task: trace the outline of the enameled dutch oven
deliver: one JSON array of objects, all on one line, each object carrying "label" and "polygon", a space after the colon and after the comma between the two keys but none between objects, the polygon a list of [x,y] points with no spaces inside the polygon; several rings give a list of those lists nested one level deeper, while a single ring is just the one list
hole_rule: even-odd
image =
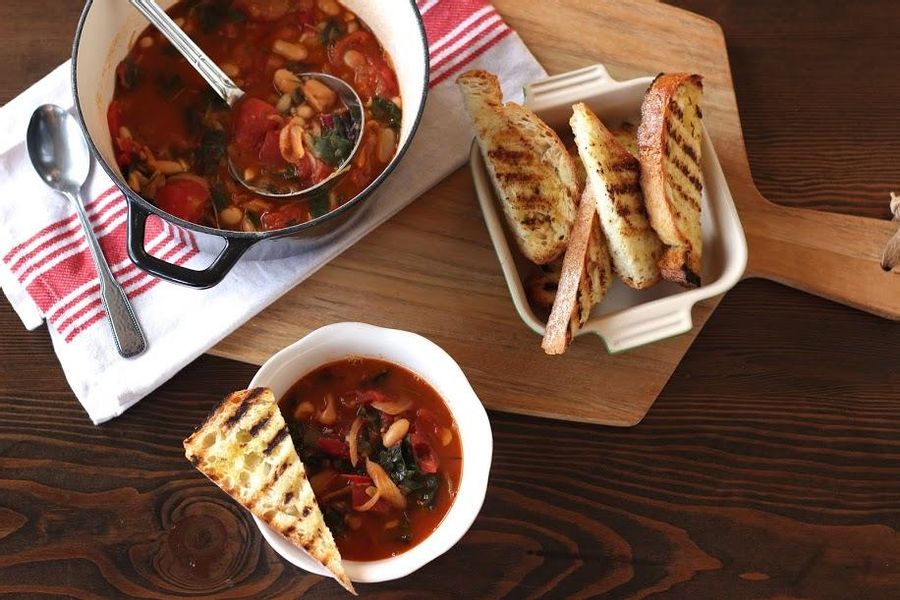
[{"label": "enameled dutch oven", "polygon": [[[133,42],[149,23],[125,0],[88,0],[78,25],[73,46],[72,75],[76,112],[87,136],[94,155],[125,196],[128,207],[128,254],[138,267],[160,278],[198,288],[206,288],[218,284],[242,256],[253,246],[257,246],[249,257],[282,256],[302,251],[349,219],[395,168],[409,147],[423,112],[428,86],[429,57],[423,23],[414,0],[342,0],[343,4],[367,23],[393,60],[403,102],[403,114],[397,153],[381,175],[359,194],[330,212],[308,222],[280,230],[264,232],[245,232],[216,229],[187,222],[163,211],[130,189],[116,164],[105,113],[114,93],[115,67],[126,55]],[[167,262],[149,254],[144,247],[146,219],[153,214],[176,226],[194,232],[201,245],[222,247],[213,261],[204,270],[196,270]],[[163,9],[171,7],[177,0],[158,0]],[[210,236],[225,241],[211,244]],[[264,247],[278,245],[274,252]],[[290,241],[300,239],[301,243],[292,245]]]}]

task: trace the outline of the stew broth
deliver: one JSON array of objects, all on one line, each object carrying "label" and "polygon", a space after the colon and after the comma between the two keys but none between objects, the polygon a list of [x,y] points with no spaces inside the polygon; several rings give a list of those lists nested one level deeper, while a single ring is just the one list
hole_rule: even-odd
[{"label": "stew broth", "polygon": [[[167,12],[247,94],[230,110],[165,38],[152,26],[143,31],[116,70],[115,96],[108,109],[109,126],[118,164],[130,187],[168,213],[188,221],[217,228],[250,231],[279,229],[311,220],[343,204],[368,186],[393,158],[398,145],[402,106],[392,61],[365,23],[335,0],[181,0]],[[231,156],[245,179],[255,184],[294,182],[290,189],[305,188],[328,177],[348,155],[358,134],[363,138],[347,174],[329,190],[309,200],[277,200],[255,194],[234,180],[227,159]],[[303,72],[326,73],[342,79],[353,87],[364,104],[366,123],[362,132],[325,88],[295,76]]]},{"label": "stew broth", "polygon": [[[320,367],[297,382],[279,402],[325,517],[344,559],[362,561],[378,560],[399,554],[421,542],[439,525],[455,499],[461,476],[462,454],[458,429],[446,405],[434,389],[407,369],[381,360],[368,358],[351,358]],[[402,496],[402,502],[390,492],[393,486]],[[378,479],[387,475],[391,484]]]}]

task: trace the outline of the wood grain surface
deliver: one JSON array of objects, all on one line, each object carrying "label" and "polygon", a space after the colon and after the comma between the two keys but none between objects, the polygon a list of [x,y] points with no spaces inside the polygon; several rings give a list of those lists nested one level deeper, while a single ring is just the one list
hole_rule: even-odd
[{"label": "wood grain surface", "polygon": [[[398,582],[359,586],[365,597],[396,598],[892,598],[900,591],[900,387],[900,325],[756,279],[742,283],[722,301],[642,424],[626,430],[491,413],[496,445],[492,477],[482,514],[460,544],[424,569]],[[219,358],[204,356],[118,420],[101,427],[91,426],[65,383],[45,331],[25,332],[4,300],[0,304],[0,594],[13,598],[340,597],[336,584],[294,570],[265,545],[246,514],[195,471],[181,455],[180,443],[219,397],[249,381],[255,367]],[[719,19],[732,45],[732,69],[754,174],[768,196],[785,203],[796,199],[819,208],[876,216],[877,185],[896,186],[896,153],[888,132],[897,132],[896,107],[885,99],[898,85],[884,75],[881,88],[864,82],[859,70],[896,73],[896,37],[886,35],[897,12],[893,0],[863,2],[848,22],[843,2],[756,2],[685,0],[680,4]],[[0,101],[4,101],[66,57],[79,3],[55,0],[0,4]],[[821,90],[840,89],[815,116],[795,115],[792,133],[769,147],[772,115],[790,113],[812,77]],[[871,169],[865,181],[816,173],[814,164],[793,163],[801,149]],[[884,133],[863,138],[845,120],[862,105],[868,113],[858,123],[884,122]],[[856,180],[861,182],[859,210],[829,201],[854,195]],[[321,272],[324,287],[336,270],[330,266]],[[359,318],[360,307],[349,307],[344,318]],[[819,190],[811,197],[807,177],[814,180]],[[774,68],[760,72],[760,60]]]},{"label": "wood grain surface", "polygon": [[[713,298],[697,304],[692,312],[693,328],[684,334],[615,355],[607,354],[600,339],[585,334],[561,357],[549,357],[538,350],[539,338],[523,324],[514,310],[479,209],[469,168],[464,166],[329,264],[329,268],[294,288],[210,350],[212,354],[257,364],[315,328],[357,314],[373,324],[411,330],[431,337],[459,362],[487,407],[517,413],[620,426],[632,426],[644,417],[720,298]],[[757,199],[744,150],[724,39],[718,26],[703,17],[667,6],[638,0],[597,3],[575,0],[554,3],[551,18],[544,3],[494,0],[497,7],[549,73],[561,73],[602,61],[614,78],[624,80],[661,70],[689,70],[704,74],[704,121],[734,195],[741,189],[750,201]],[[645,44],[643,31],[655,31],[654,44]]]}]

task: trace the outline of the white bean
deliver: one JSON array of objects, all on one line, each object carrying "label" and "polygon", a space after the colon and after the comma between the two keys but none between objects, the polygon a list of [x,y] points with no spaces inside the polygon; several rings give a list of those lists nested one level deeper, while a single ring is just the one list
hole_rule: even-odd
[{"label": "white bean", "polygon": [[151,47],[154,43],[154,41],[152,37],[148,36],[143,36],[145,37],[142,37],[139,43],[141,48],[146,48],[144,49]]},{"label": "white bean", "polygon": [[315,79],[307,79],[303,84],[303,91],[308,103],[315,109],[320,112],[325,111],[333,105],[337,99],[335,92],[326,85]]},{"label": "white bean", "polygon": [[321,10],[326,14],[330,16],[336,16],[341,13],[341,9],[338,3],[334,0],[318,0],[318,5]]},{"label": "white bean", "polygon": [[385,448],[390,448],[399,443],[409,431],[410,423],[407,419],[401,418],[394,422],[383,435],[382,442]]},{"label": "white bean", "polygon": [[393,129],[385,127],[379,133],[377,152],[377,158],[382,163],[387,163],[393,157],[396,146],[396,135],[393,130]]},{"label": "white bean", "polygon": [[285,92],[279,99],[279,100],[275,107],[278,112],[283,114],[288,112],[291,106],[292,101],[291,94]]},{"label": "white bean", "polygon": [[241,73],[239,68],[235,63],[226,62],[221,65],[222,70],[230,77],[233,78],[237,77]]},{"label": "white bean", "polygon": [[243,218],[243,211],[235,206],[230,206],[220,211],[218,215],[219,223],[222,225],[232,227],[240,223]]},{"label": "white bean", "polygon": [[305,46],[281,40],[276,40],[273,44],[272,51],[288,60],[295,61],[304,61],[308,56],[308,51]]},{"label": "white bean", "polygon": [[351,49],[344,52],[343,61],[348,67],[355,69],[364,66],[366,62],[365,56],[361,52]]},{"label": "white bean", "polygon": [[156,160],[154,161],[148,161],[151,168],[165,175],[170,175],[185,172],[187,169],[181,162],[168,160]]},{"label": "white bean", "polygon": [[307,104],[303,104],[297,108],[297,116],[305,119],[309,119],[313,117],[315,113],[314,109]]},{"label": "white bean", "polygon": [[336,421],[337,418],[335,404],[335,400],[333,394],[329,393],[325,397],[325,407],[319,415],[317,420],[324,425],[333,425]]},{"label": "white bean", "polygon": [[290,94],[300,86],[301,82],[299,78],[292,72],[286,69],[277,69],[273,76],[273,83],[276,88],[283,93]]}]

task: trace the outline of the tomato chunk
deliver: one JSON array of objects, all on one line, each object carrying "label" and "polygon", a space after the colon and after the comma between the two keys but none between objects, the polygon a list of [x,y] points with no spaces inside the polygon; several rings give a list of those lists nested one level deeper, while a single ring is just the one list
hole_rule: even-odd
[{"label": "tomato chunk", "polygon": [[440,462],[438,457],[425,435],[418,431],[409,434],[409,439],[416,462],[420,470],[425,473],[432,474],[437,472]]},{"label": "tomato chunk", "polygon": [[243,148],[256,150],[262,146],[269,131],[281,129],[282,123],[282,118],[271,104],[257,98],[246,98],[238,104],[234,122],[234,141]]},{"label": "tomato chunk", "polygon": [[174,216],[190,222],[201,222],[204,215],[210,204],[210,193],[209,188],[196,181],[185,179],[174,179],[169,181],[156,192],[155,202],[161,209]]},{"label": "tomato chunk", "polygon": [[305,221],[307,212],[303,205],[296,203],[282,205],[281,206],[263,213],[261,217],[261,222],[263,230],[276,230],[291,226]]},{"label": "tomato chunk", "polygon": [[283,167],[288,164],[284,159],[279,146],[279,142],[280,132],[276,129],[270,129],[266,131],[259,153],[260,162],[265,165],[273,167]]},{"label": "tomato chunk", "polygon": [[433,412],[425,408],[419,408],[416,412],[415,430],[426,436],[432,442],[436,439],[439,434],[439,426],[436,417]]},{"label": "tomato chunk", "polygon": [[365,475],[345,474],[341,474],[341,476],[347,479],[349,484],[356,485],[366,485],[364,486],[374,485],[371,478]]},{"label": "tomato chunk", "polygon": [[317,447],[330,456],[337,458],[349,458],[349,448],[347,443],[337,438],[322,436],[317,441]]},{"label": "tomato chunk", "polygon": [[361,404],[370,404],[374,402],[385,402],[390,399],[383,393],[377,390],[357,390],[357,401]]},{"label": "tomato chunk", "polygon": [[118,139],[122,115],[122,101],[114,100],[109,105],[107,113],[108,126],[113,140]]}]

